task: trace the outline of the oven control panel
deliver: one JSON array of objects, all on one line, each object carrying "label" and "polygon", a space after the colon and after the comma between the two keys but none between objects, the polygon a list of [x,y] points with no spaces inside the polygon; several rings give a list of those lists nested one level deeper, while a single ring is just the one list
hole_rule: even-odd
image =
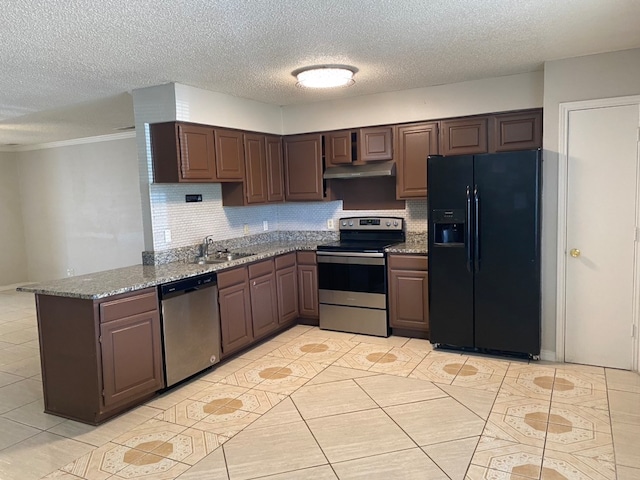
[{"label": "oven control panel", "polygon": [[364,230],[403,231],[404,227],[404,219],[401,217],[349,217],[339,219],[339,230]]}]

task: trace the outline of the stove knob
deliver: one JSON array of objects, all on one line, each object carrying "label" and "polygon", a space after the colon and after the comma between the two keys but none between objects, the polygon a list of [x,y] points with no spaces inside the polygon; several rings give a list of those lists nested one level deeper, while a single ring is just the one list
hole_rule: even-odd
[{"label": "stove knob", "polygon": [[349,226],[353,226],[353,222],[351,221],[349,221]]},{"label": "stove knob", "polygon": [[394,221],[393,224],[393,225],[397,227],[398,225],[398,221]]},{"label": "stove knob", "polygon": [[391,222],[389,221],[387,221],[386,224],[387,227],[390,227],[391,226]]},{"label": "stove knob", "polygon": [[344,220],[342,223],[342,226],[346,226],[347,224],[346,220],[345,222]]}]

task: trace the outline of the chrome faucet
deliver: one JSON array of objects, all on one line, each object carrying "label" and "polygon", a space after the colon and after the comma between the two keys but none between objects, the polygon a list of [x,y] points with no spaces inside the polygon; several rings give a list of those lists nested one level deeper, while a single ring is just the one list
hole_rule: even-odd
[{"label": "chrome faucet", "polygon": [[209,246],[213,243],[213,239],[211,235],[209,235],[205,237],[201,246],[201,255],[204,259],[205,258],[209,256]]}]

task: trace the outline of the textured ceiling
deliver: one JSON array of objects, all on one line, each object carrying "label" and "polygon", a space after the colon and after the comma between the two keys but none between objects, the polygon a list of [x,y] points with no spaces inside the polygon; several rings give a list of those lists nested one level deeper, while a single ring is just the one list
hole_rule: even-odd
[{"label": "textured ceiling", "polygon": [[[131,124],[132,108],[121,94],[140,87],[175,82],[278,105],[304,103],[357,95],[413,88],[539,70],[546,60],[640,47],[640,0],[199,0],[147,1],[131,0],[1,0],[0,5],[0,64],[0,144],[17,143],[23,144],[86,136],[88,131],[113,132],[115,122],[121,128]],[[348,64],[358,68],[355,86],[329,91],[311,91],[296,88],[291,72],[299,67],[317,64]],[[73,133],[67,124],[77,103],[84,111],[77,123],[87,129]],[[110,113],[107,123],[98,115],[89,115],[92,104]],[[64,120],[56,126],[58,115]]]}]

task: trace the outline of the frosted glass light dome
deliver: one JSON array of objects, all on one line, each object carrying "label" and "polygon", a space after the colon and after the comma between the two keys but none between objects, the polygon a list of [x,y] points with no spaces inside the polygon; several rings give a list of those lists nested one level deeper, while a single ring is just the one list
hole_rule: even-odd
[{"label": "frosted glass light dome", "polygon": [[349,86],[355,84],[354,75],[354,71],[345,67],[313,67],[296,73],[298,87],[309,88],[332,88],[344,86]]}]

